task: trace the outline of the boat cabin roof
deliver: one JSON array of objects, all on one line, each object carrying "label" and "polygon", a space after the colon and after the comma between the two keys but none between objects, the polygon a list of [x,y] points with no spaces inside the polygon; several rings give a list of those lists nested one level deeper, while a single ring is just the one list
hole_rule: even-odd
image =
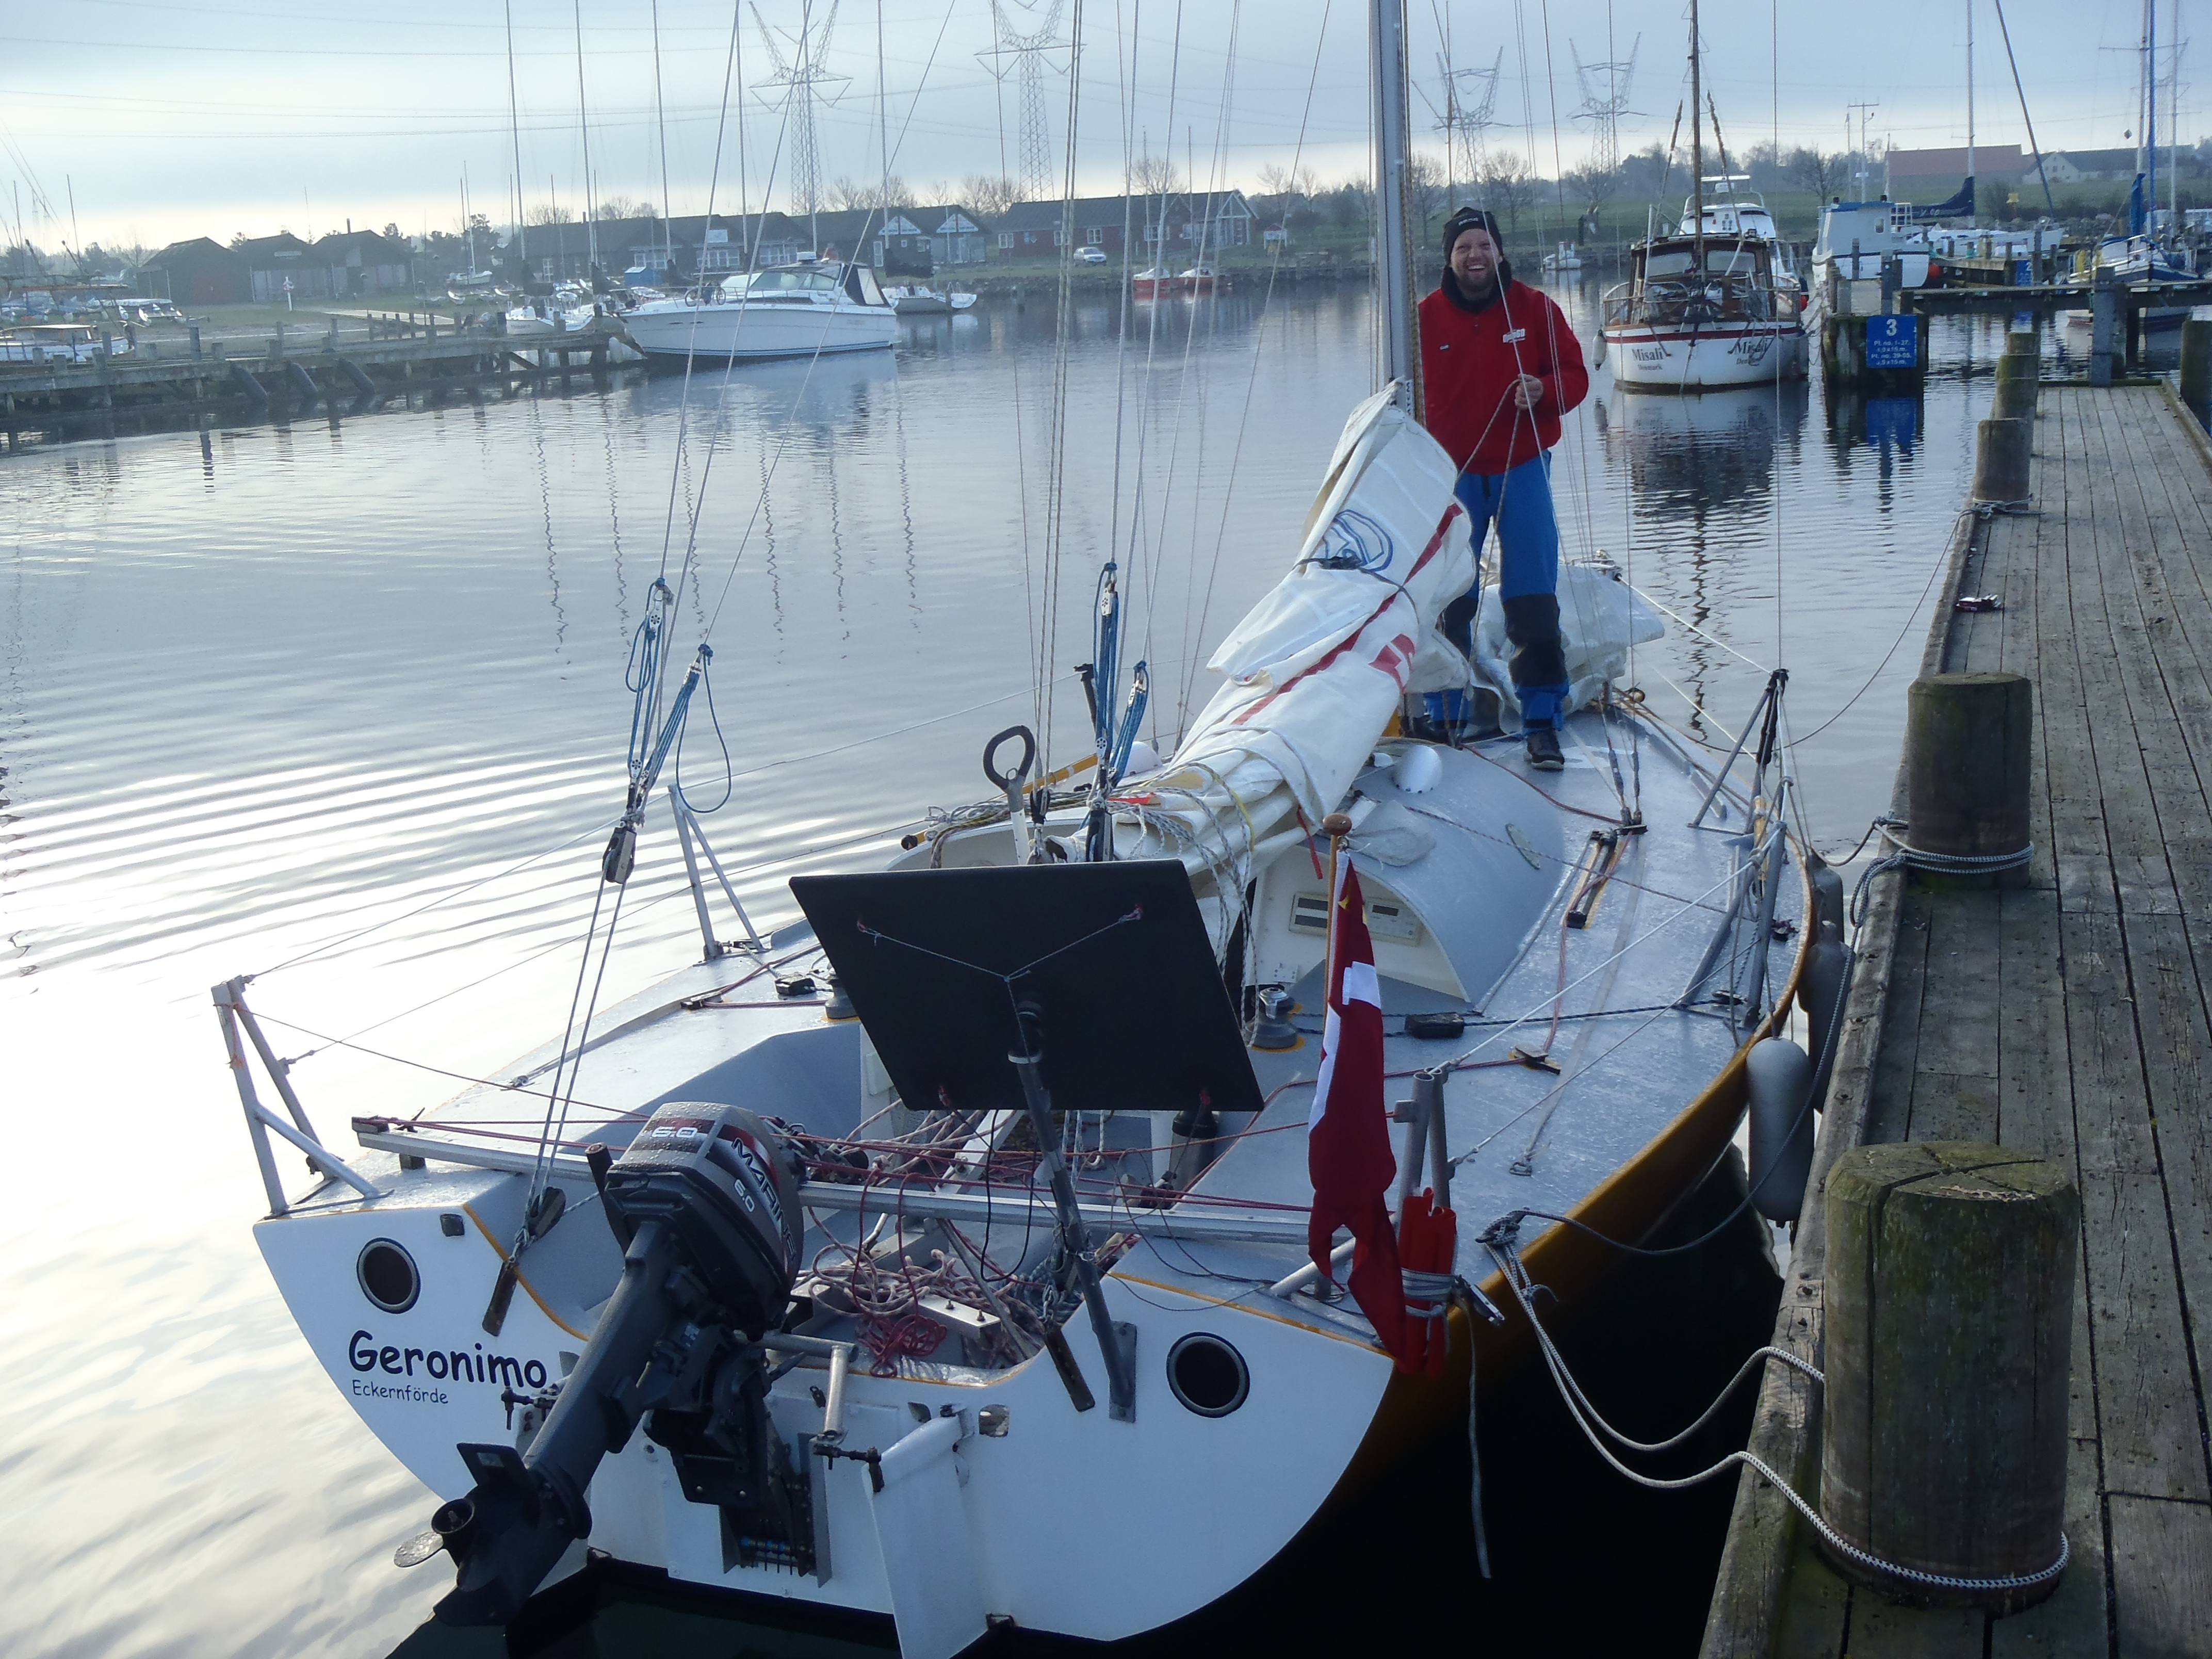
[{"label": "boat cabin roof", "polygon": [[1702,239],[1706,273],[1717,276],[1747,276],[1768,268],[1769,251],[1765,240],[1751,234],[1708,235],[1701,239],[1686,236],[1655,240],[1634,250],[1637,272],[1650,278],[1687,276],[1696,266],[1698,244]]}]

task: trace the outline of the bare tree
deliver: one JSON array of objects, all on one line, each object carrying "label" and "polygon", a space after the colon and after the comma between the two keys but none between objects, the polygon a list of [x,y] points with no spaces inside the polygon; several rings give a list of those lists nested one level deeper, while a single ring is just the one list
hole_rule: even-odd
[{"label": "bare tree", "polygon": [[969,174],[963,179],[959,187],[960,204],[986,219],[996,217],[1006,211],[1016,198],[1009,182],[1001,177],[984,174]]},{"label": "bare tree", "polygon": [[1824,155],[1816,149],[1800,148],[1790,155],[1784,165],[1788,174],[1798,184],[1811,190],[1821,203],[1826,203],[1842,180],[1848,158],[1841,155]]},{"label": "bare tree", "polygon": [[1616,195],[1620,185],[1620,174],[1593,167],[1569,170],[1562,177],[1561,183],[1569,198],[1583,204],[1580,222],[1587,238],[1595,235],[1595,228],[1604,209]]},{"label": "bare tree", "polygon": [[1439,213],[1448,210],[1449,181],[1443,166],[1428,156],[1415,152],[1411,157],[1407,175],[1409,204],[1420,218],[1419,240],[1427,241],[1432,223]]},{"label": "bare tree", "polygon": [[1522,155],[1501,149],[1487,152],[1482,161],[1480,184],[1487,206],[1504,216],[1509,233],[1516,233],[1519,214],[1534,206],[1537,184],[1530,164]]},{"label": "bare tree", "polygon": [[1317,179],[1310,167],[1301,166],[1292,167],[1270,164],[1261,169],[1259,175],[1261,195],[1279,199],[1285,209],[1311,197],[1318,188]]},{"label": "bare tree", "polygon": [[1133,162],[1129,175],[1129,188],[1133,193],[1159,196],[1181,193],[1184,187],[1182,176],[1169,156],[1153,156],[1148,150]]},{"label": "bare tree", "polygon": [[575,222],[577,216],[571,208],[548,202],[542,202],[530,206],[526,214],[526,222],[530,225],[552,225]]},{"label": "bare tree", "polygon": [[888,210],[912,204],[912,194],[903,179],[894,174],[882,184],[857,182],[849,176],[840,176],[829,188],[830,204],[840,210],[884,209]]},{"label": "bare tree", "polygon": [[603,222],[658,218],[657,210],[647,202],[624,195],[617,194],[602,198],[594,207],[593,218]]}]

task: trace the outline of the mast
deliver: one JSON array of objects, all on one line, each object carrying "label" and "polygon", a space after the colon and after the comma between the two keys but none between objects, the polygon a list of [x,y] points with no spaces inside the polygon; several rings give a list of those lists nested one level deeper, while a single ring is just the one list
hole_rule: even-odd
[{"label": "mast", "polygon": [[1370,0],[1370,76],[1375,121],[1377,269],[1381,301],[1381,370],[1385,382],[1401,386],[1401,401],[1418,419],[1422,413],[1413,264],[1407,201],[1409,166],[1408,88],[1404,0]]},{"label": "mast", "polygon": [[1971,228],[1976,215],[1976,143],[1974,99],[1974,51],[1973,22],[1974,0],[1966,0],[1966,81],[1967,126],[1966,177],[1969,205],[1967,216]]},{"label": "mast", "polygon": [[2156,0],[2146,0],[2145,15],[2144,93],[2144,133],[2148,155],[2145,199],[2145,232],[2154,235],[2156,199],[2155,76],[2155,19]]},{"label": "mast", "polygon": [[514,164],[514,184],[516,216],[516,255],[523,268],[523,282],[526,287],[529,279],[526,238],[526,213],[519,137],[519,106],[517,103],[512,20],[512,0],[506,0],[505,9],[507,66],[510,100],[510,122]]},{"label": "mast", "polygon": [[1703,175],[1701,111],[1701,70],[1698,44],[1698,15],[1697,0],[1690,0],[1690,65],[1692,82],[1692,161],[1695,268],[1699,282],[1704,281],[1705,263],[1703,227]]},{"label": "mast", "polygon": [[[2179,0],[2171,0],[2172,44],[2169,49],[2173,60],[2170,73],[2169,131],[2169,146],[2178,146],[2179,58],[2184,44],[2179,27]],[[2169,234],[2177,234],[2181,227],[2178,201],[2179,156],[2169,158],[2172,164],[2169,167]]]},{"label": "mast", "polygon": [[597,264],[596,236],[594,219],[594,191],[590,157],[583,46],[580,21],[580,0],[573,0],[575,28],[580,121],[584,171],[585,222],[586,234],[586,284],[592,283]]}]

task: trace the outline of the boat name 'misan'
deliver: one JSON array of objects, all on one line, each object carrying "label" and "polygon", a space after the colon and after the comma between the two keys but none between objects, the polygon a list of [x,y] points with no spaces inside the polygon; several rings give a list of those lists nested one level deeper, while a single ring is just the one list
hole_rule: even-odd
[{"label": "boat name 'misan'", "polygon": [[543,1361],[484,1352],[481,1342],[468,1349],[428,1349],[380,1344],[372,1331],[358,1328],[349,1340],[348,1360],[354,1371],[368,1375],[355,1380],[354,1393],[382,1397],[386,1392],[434,1404],[448,1403],[443,1391],[417,1384],[386,1385],[375,1379],[382,1376],[406,1378],[422,1377],[437,1382],[495,1383],[507,1389],[540,1390],[548,1384],[550,1372]]}]

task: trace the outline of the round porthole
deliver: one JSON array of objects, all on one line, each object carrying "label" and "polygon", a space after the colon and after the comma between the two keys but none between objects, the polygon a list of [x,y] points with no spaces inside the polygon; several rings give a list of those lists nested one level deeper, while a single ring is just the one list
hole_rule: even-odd
[{"label": "round porthole", "polygon": [[1195,1414],[1218,1419],[1236,1412],[1246,1401],[1249,1389],[1249,1371],[1241,1353],[1225,1340],[1207,1333],[1194,1333],[1176,1340],[1168,1353],[1166,1366],[1170,1388],[1179,1402]]},{"label": "round porthole", "polygon": [[421,1284],[418,1270],[410,1255],[400,1244],[387,1238],[375,1238],[362,1249],[356,1263],[357,1279],[366,1297],[374,1305],[388,1313],[402,1313],[413,1307],[420,1294]]}]

